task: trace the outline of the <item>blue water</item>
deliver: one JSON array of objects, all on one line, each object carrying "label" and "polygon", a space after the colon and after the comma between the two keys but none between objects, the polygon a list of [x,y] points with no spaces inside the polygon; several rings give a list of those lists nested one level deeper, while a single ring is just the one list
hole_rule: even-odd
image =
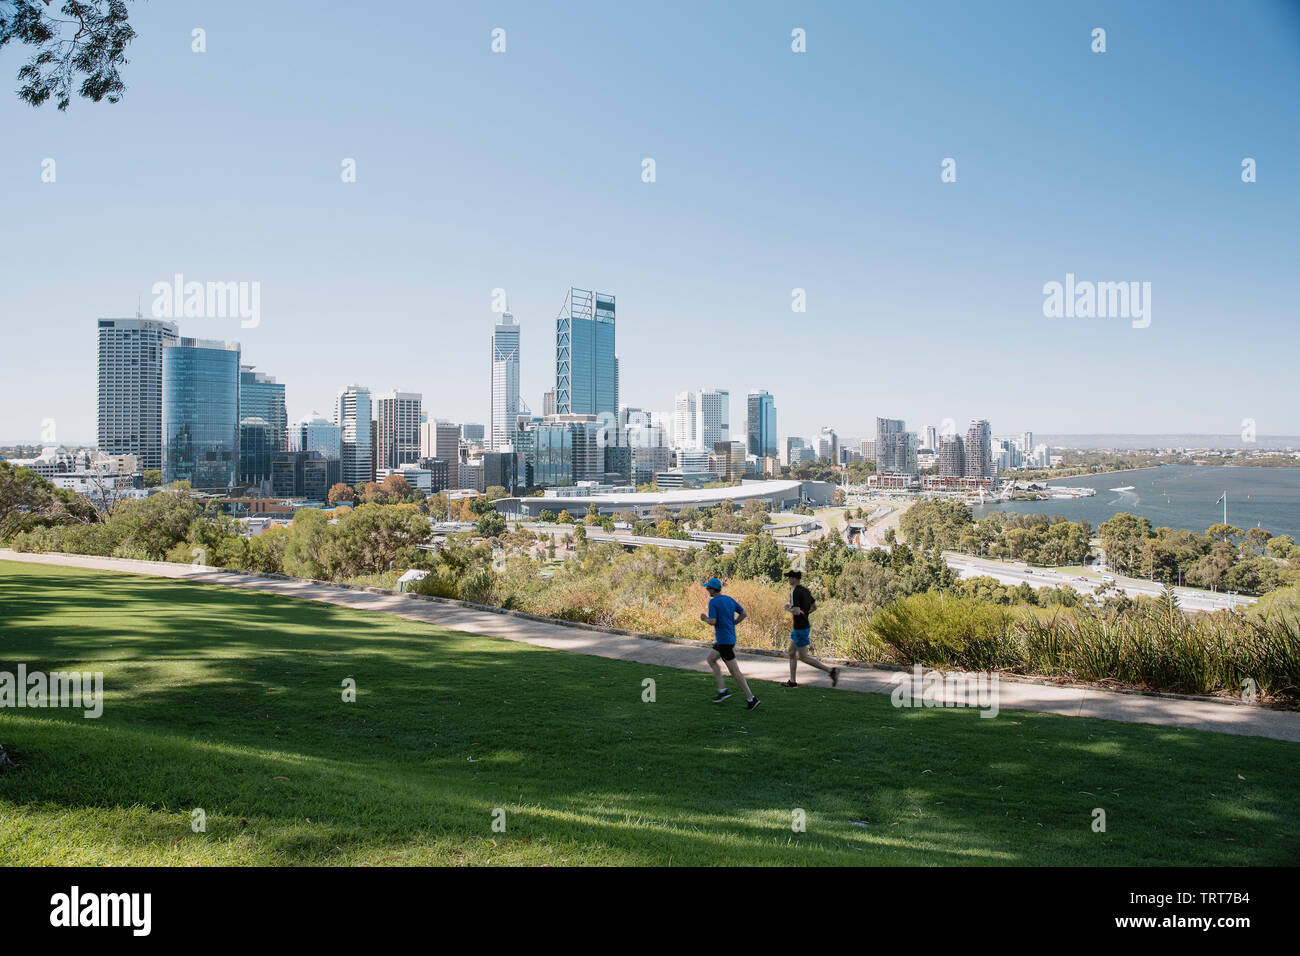
[{"label": "blue water", "polygon": [[[1228,496],[1228,521],[1243,530],[1259,526],[1277,535],[1286,534],[1300,542],[1300,468],[1268,468],[1221,466],[1168,466],[1102,475],[1058,479],[1049,484],[1097,488],[1097,494],[1089,498],[1007,502],[974,507],[976,519],[996,510],[1061,515],[1070,520],[1088,520],[1094,528],[1121,511],[1149,518],[1153,527],[1183,528],[1200,532],[1223,519],[1223,505],[1214,503],[1226,489]],[[1132,491],[1110,490],[1132,485]]]}]

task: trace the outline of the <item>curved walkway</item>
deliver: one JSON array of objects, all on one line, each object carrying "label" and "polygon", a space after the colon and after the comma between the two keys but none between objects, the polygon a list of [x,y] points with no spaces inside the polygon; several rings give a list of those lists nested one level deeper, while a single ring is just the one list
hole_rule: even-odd
[{"label": "curved walkway", "polygon": [[[489,636],[560,650],[688,670],[708,671],[705,656],[708,644],[563,623],[451,601],[274,576],[241,573],[200,566],[75,555],[19,553],[0,548],[0,560],[64,566],[194,580],[312,600],[357,609],[386,613],[467,633]],[[1002,676],[997,690],[1000,711],[1025,710],[1263,737],[1300,742],[1300,713],[1210,698],[1109,691],[1089,686],[1052,684]],[[865,667],[844,667],[838,687],[853,692],[890,693],[899,685],[900,671]],[[749,678],[779,682],[788,678],[788,665],[782,653],[742,649],[743,668]],[[762,693],[793,693],[773,687]],[[816,674],[815,684],[826,684],[824,675]],[[811,673],[803,666],[801,676]]]}]

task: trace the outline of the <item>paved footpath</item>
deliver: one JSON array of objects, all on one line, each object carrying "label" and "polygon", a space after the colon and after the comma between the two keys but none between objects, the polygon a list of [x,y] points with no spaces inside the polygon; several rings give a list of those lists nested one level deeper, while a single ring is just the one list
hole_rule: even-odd
[{"label": "paved footpath", "polygon": [[[191,565],[72,555],[25,554],[0,548],[0,560],[76,567],[194,580],[307,599],[356,609],[386,613],[472,634],[490,636],[560,650],[688,670],[707,671],[705,644],[652,638],[545,621],[480,608],[398,594],[345,588],[316,582],[260,576]],[[1300,713],[1220,700],[1118,692],[1076,685],[1067,686],[1001,677],[998,688],[999,710],[1024,710],[1211,731],[1300,742]],[[848,666],[841,671],[839,689],[853,692],[890,693],[900,684],[899,671]],[[749,678],[779,682],[789,677],[786,658],[742,651],[743,669]],[[781,687],[767,687],[759,695],[798,693]],[[812,684],[826,684],[825,675],[817,673]],[[801,665],[800,677],[816,673]]]}]

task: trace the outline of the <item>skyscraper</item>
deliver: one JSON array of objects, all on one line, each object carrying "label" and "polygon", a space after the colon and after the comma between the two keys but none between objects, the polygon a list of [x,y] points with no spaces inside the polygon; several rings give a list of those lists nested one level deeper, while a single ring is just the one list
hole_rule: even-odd
[{"label": "skyscraper", "polygon": [[697,444],[698,393],[690,391],[676,392],[672,444],[675,449],[695,449]]},{"label": "skyscraper", "polygon": [[748,454],[759,458],[776,457],[778,453],[776,414],[773,396],[765,390],[753,390],[748,393],[747,404],[747,448]]},{"label": "skyscraper", "polygon": [[255,486],[265,492],[269,492],[273,476],[273,460],[278,451],[274,446],[274,437],[272,428],[266,420],[255,416],[240,418],[239,427],[239,485]]},{"label": "skyscraper", "polygon": [[696,447],[711,452],[717,444],[730,442],[730,399],[728,390],[712,389],[703,389],[697,393],[697,434]]},{"label": "skyscraper", "polygon": [[965,461],[964,476],[976,478],[992,478],[991,441],[991,432],[988,420],[972,420],[969,424],[965,442]]},{"label": "skyscraper", "polygon": [[338,391],[334,421],[339,426],[342,461],[342,481],[350,485],[373,481],[371,435],[371,392],[366,386],[350,385]]},{"label": "skyscraper", "polygon": [[420,425],[422,398],[420,393],[395,390],[374,396],[377,426],[376,469],[392,469],[418,461],[420,454]]},{"label": "skyscraper", "polygon": [[162,354],[163,393],[162,398],[162,480],[164,484],[188,480],[195,491],[226,491],[236,484],[239,472],[240,428],[239,418],[240,350],[239,344],[180,337],[176,342],[165,345]]},{"label": "skyscraper", "polygon": [[572,287],[556,320],[556,368],[555,413],[559,415],[618,415],[618,364],[615,354],[615,296]]},{"label": "skyscraper", "polygon": [[939,441],[938,456],[938,473],[940,477],[949,478],[959,478],[965,476],[965,462],[964,443],[960,436],[942,436]]},{"label": "skyscraper", "polygon": [[254,370],[254,366],[248,365],[240,367],[240,421],[249,418],[260,418],[268,425],[267,435],[272,451],[287,451],[287,417],[284,384],[278,383],[274,377]]},{"label": "skyscraper", "polygon": [[99,451],[109,455],[132,454],[140,458],[142,469],[161,469],[163,452],[162,429],[163,380],[162,375],[163,348],[179,339],[175,323],[137,319],[98,319],[98,380],[97,439]]},{"label": "skyscraper", "polygon": [[829,426],[823,426],[818,437],[818,457],[833,465],[838,463],[839,453],[839,441],[838,436],[834,429]]},{"label": "skyscraper", "polygon": [[440,460],[446,464],[449,477],[454,481],[458,475],[460,456],[461,430],[458,424],[443,420],[420,424],[420,458]]},{"label": "skyscraper", "polygon": [[292,450],[304,452],[318,452],[326,459],[341,460],[341,431],[339,425],[313,412],[313,416],[298,423],[292,428],[291,442]]},{"label": "skyscraper", "polygon": [[905,422],[901,420],[886,419],[877,417],[876,422],[876,471],[881,474],[901,472],[896,456],[897,445],[896,436],[905,431]]},{"label": "skyscraper", "polygon": [[495,450],[504,450],[511,447],[520,409],[519,375],[520,371],[520,329],[512,314],[506,311],[495,327],[491,341],[491,402],[489,448]]}]

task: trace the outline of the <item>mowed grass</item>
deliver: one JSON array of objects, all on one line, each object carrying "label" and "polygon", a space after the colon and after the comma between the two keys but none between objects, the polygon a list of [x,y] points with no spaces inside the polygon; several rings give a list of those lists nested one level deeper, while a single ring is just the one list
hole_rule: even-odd
[{"label": "mowed grass", "polygon": [[[1300,857],[1300,746],[1276,741],[1018,712],[983,720],[975,711],[894,709],[888,697],[755,682],[764,706],[749,714],[738,698],[715,707],[709,675],[614,661],[457,633],[388,616],[211,585],[0,561],[0,669],[102,670],[106,709],[97,721],[68,710],[0,709],[0,741],[14,752],[23,769],[0,774],[0,864],[1287,864]],[[345,677],[357,682],[357,702],[340,699]],[[195,807],[206,811],[206,833],[190,829]],[[656,680],[656,702],[642,702],[644,678]],[[1106,832],[1093,832],[1094,807],[1106,811]],[[795,810],[806,813],[806,832],[791,830]],[[492,830],[495,809],[504,810],[505,832]]]}]

